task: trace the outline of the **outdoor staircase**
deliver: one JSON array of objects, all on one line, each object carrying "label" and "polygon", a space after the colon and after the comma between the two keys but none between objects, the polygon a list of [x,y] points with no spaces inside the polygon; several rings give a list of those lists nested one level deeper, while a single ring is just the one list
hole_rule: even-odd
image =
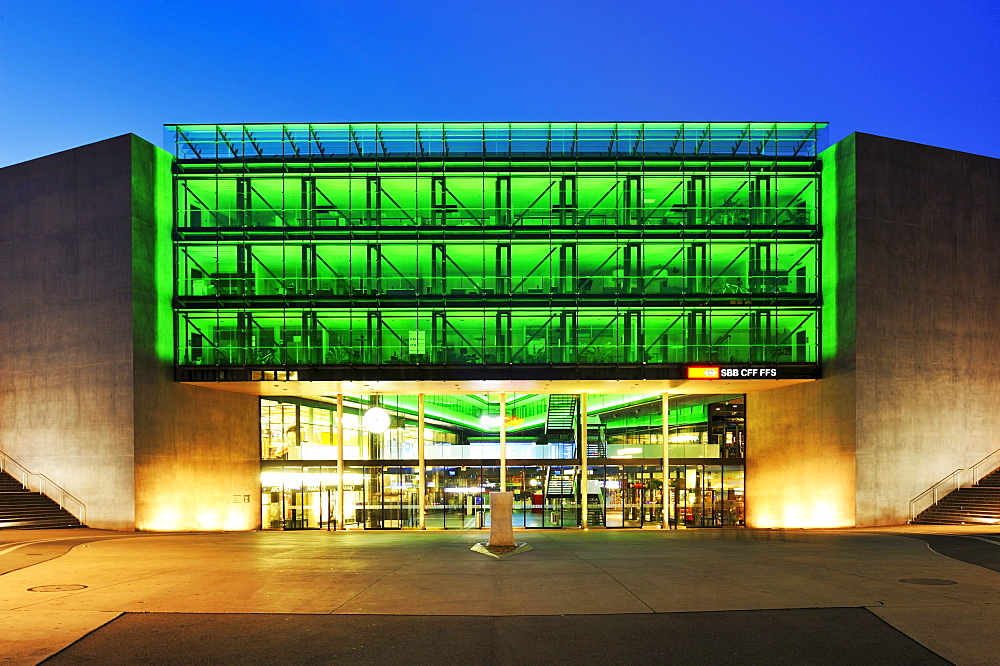
[{"label": "outdoor staircase", "polygon": [[41,529],[83,527],[78,519],[47,496],[28,490],[11,476],[4,472],[0,472],[0,528]]},{"label": "outdoor staircase", "polygon": [[939,501],[918,515],[912,522],[918,524],[936,524],[941,525],[964,524],[1000,524],[1000,468],[983,477],[978,483],[970,487],[959,488],[946,495]]}]

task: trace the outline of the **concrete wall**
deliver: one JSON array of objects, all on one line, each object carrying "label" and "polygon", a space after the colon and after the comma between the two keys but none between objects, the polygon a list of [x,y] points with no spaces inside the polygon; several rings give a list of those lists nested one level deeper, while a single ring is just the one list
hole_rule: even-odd
[{"label": "concrete wall", "polygon": [[136,529],[163,530],[252,530],[260,525],[260,465],[258,401],[255,396],[185,385],[174,382],[173,315],[171,304],[173,291],[172,205],[171,156],[136,137],[133,143],[133,314],[135,354],[134,377],[134,413]]},{"label": "concrete wall", "polygon": [[[823,379],[816,383],[748,395],[747,517],[751,526],[889,525],[908,521],[910,500],[958,468],[968,467],[1000,447],[1000,391],[996,390],[1000,358],[1000,160],[857,133],[823,153],[824,270]],[[845,498],[854,498],[851,510],[844,506]]]},{"label": "concrete wall", "polygon": [[1000,447],[1000,327],[1000,160],[863,134],[854,135],[857,148],[857,516],[858,525],[896,524],[908,520],[908,501],[957,468],[969,466]]},{"label": "concrete wall", "polygon": [[0,349],[0,448],[33,472],[42,472],[86,503],[90,526],[114,529],[132,529],[134,514],[133,496],[131,274],[131,137],[123,136],[12,166],[0,170]]},{"label": "concrete wall", "polygon": [[0,170],[0,331],[0,449],[32,471],[45,474],[86,503],[88,525],[108,529],[254,529],[260,522],[258,417],[256,397],[177,384],[173,380],[171,191],[169,155],[137,137],[126,135]]},{"label": "concrete wall", "polygon": [[851,136],[823,153],[823,253],[822,258],[824,289],[822,344],[822,381],[747,394],[747,433],[746,508],[747,524],[752,527],[837,527],[855,524],[855,453],[856,421],[854,348],[855,344],[854,222],[855,148]]}]

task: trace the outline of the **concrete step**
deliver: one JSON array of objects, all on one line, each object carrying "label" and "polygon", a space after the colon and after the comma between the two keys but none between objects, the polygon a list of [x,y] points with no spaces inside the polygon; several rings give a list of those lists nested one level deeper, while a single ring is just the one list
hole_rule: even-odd
[{"label": "concrete step", "polygon": [[978,502],[975,500],[966,499],[962,500],[957,500],[949,502],[939,502],[937,506],[945,508],[960,509],[963,507],[976,507],[1000,509],[1000,505],[995,502]]},{"label": "concrete step", "polygon": [[1000,524],[1000,521],[968,520],[942,520],[928,519],[914,521],[914,524],[937,525],[978,525],[991,526]]},{"label": "concrete step", "polygon": [[0,511],[8,507],[12,508],[35,507],[45,507],[60,508],[58,504],[50,499],[45,497],[40,498],[36,497],[28,497],[11,500],[0,500]]},{"label": "concrete step", "polygon": [[1000,520],[1000,511],[928,511],[920,518],[932,518],[936,520],[962,520],[974,518],[981,518],[984,520]]},{"label": "concrete step", "polygon": [[0,529],[49,529],[72,528],[84,527],[77,520],[57,519],[24,519],[20,520],[0,520]]},{"label": "concrete step", "polygon": [[23,510],[8,510],[0,509],[0,518],[13,518],[36,517],[73,517],[70,513],[57,507],[53,509],[52,508]]},{"label": "concrete step", "polygon": [[973,498],[985,500],[1000,501],[1000,489],[996,490],[988,489],[970,489],[967,491],[954,492],[942,499],[946,499],[950,497],[960,497]]},{"label": "concrete step", "polygon": [[29,491],[7,474],[0,472],[0,529],[44,529],[81,527],[79,520],[48,497],[39,493]]},{"label": "concrete step", "polygon": [[943,501],[938,503],[938,506],[954,507],[967,506],[985,506],[1000,507],[1000,503],[993,501],[980,501],[973,498],[958,498],[954,500],[945,502]]},{"label": "concrete step", "polygon": [[931,513],[920,517],[920,520],[930,520],[956,522],[967,522],[971,521],[980,522],[995,522],[1000,521],[1000,514],[996,513],[987,514],[969,513],[959,513],[955,514],[949,513]]},{"label": "concrete step", "polygon": [[981,479],[978,484],[971,487],[957,489],[943,498],[935,505],[922,512],[913,522],[919,524],[1000,524],[1000,468]]},{"label": "concrete step", "polygon": [[936,506],[949,506],[953,507],[964,506],[1000,506],[1000,503],[994,500],[983,500],[976,498],[965,497],[963,498],[947,498],[939,502]]}]

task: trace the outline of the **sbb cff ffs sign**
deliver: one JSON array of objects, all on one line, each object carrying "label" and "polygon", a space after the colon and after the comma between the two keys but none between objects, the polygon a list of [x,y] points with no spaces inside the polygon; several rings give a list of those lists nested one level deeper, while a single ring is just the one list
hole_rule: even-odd
[{"label": "sbb cff ffs sign", "polygon": [[778,367],[738,367],[716,366],[688,366],[686,370],[688,379],[710,380],[723,379],[778,379]]}]

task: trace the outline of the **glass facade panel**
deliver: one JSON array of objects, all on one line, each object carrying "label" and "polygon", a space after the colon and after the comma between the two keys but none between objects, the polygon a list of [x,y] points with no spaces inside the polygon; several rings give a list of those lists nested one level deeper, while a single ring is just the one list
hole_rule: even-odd
[{"label": "glass facade panel", "polygon": [[428,528],[465,529],[477,529],[489,527],[489,492],[498,490],[499,484],[499,467],[469,466],[430,466],[427,471],[427,512],[426,523]]},{"label": "glass facade panel", "polygon": [[334,527],[335,506],[337,490],[337,471],[335,467],[312,465],[269,465],[263,469],[261,475],[262,497],[262,525],[264,529],[330,529]]},{"label": "glass facade panel", "polygon": [[[425,395],[424,447],[426,460],[500,460],[500,394]],[[660,394],[588,394],[587,458],[622,460],[662,458],[662,411]],[[579,395],[515,394],[505,394],[506,459],[510,460],[578,460],[580,401]],[[742,459],[745,454],[745,416],[743,396],[690,395],[671,398],[668,449],[670,459]],[[350,461],[417,460],[417,395],[344,396],[344,459]],[[263,460],[336,461],[338,434],[336,404],[302,400],[269,398],[261,399],[261,456]],[[388,412],[388,425],[378,433],[366,428],[364,414],[375,406]]]},{"label": "glass facade panel", "polygon": [[558,528],[579,526],[579,515],[577,466],[570,465],[556,466],[544,465],[540,466],[508,466],[507,477],[507,490],[514,494],[514,508],[513,523],[515,527],[532,528]]},{"label": "glass facade panel", "polygon": [[[420,489],[417,432],[419,403],[416,395],[343,395],[344,528],[382,529],[419,528],[420,491],[424,495],[427,528],[480,529],[490,525],[489,492],[500,490],[501,424],[506,432],[506,490],[514,493],[516,527],[551,528],[579,526],[581,519],[580,453],[582,400],[579,394],[507,394],[501,412],[501,394],[445,394],[424,396],[425,488]],[[662,399],[659,394],[588,394],[586,453],[588,468],[586,489],[587,525],[596,527],[627,528],[657,527],[663,523],[663,444]],[[338,441],[337,404],[299,399],[261,398],[262,516],[265,529],[329,529],[337,527]],[[671,524],[690,527],[722,527],[743,525],[743,483],[746,428],[743,395],[690,395],[671,398],[668,451],[671,462],[668,507]],[[387,417],[380,425],[370,420],[369,411],[383,409]]]},{"label": "glass facade panel", "polygon": [[180,342],[178,355],[182,365],[229,365],[271,367],[275,365],[406,364],[429,363],[462,364],[503,363],[564,363],[817,362],[818,312],[803,308],[730,308],[617,310],[536,308],[512,312],[460,309],[420,311],[403,315],[377,310],[297,311],[291,308],[258,312],[180,311]]},{"label": "glass facade panel", "polygon": [[588,525],[612,528],[640,528],[646,525],[659,526],[663,521],[662,465],[607,465],[589,468],[592,494],[589,505]]},{"label": "glass facade panel", "polygon": [[610,171],[602,176],[554,166],[539,174],[518,170],[458,175],[400,174],[398,164],[384,176],[374,164],[374,175],[364,177],[335,173],[295,176],[260,173],[241,175],[204,174],[190,169],[176,181],[178,227],[194,230],[245,228],[261,229],[346,227],[449,227],[486,229],[499,227],[572,226],[602,227],[610,225],[731,228],[786,228],[793,233],[816,224],[817,178],[807,173],[783,173],[760,176],[717,174],[692,175],[659,173],[651,167],[638,167],[633,174]]},{"label": "glass facade panel", "polygon": [[744,466],[720,465],[685,465],[675,467],[671,466],[670,475],[671,496],[673,507],[671,516],[678,516],[680,525],[688,527],[728,527],[743,526],[745,513],[744,482]]}]

